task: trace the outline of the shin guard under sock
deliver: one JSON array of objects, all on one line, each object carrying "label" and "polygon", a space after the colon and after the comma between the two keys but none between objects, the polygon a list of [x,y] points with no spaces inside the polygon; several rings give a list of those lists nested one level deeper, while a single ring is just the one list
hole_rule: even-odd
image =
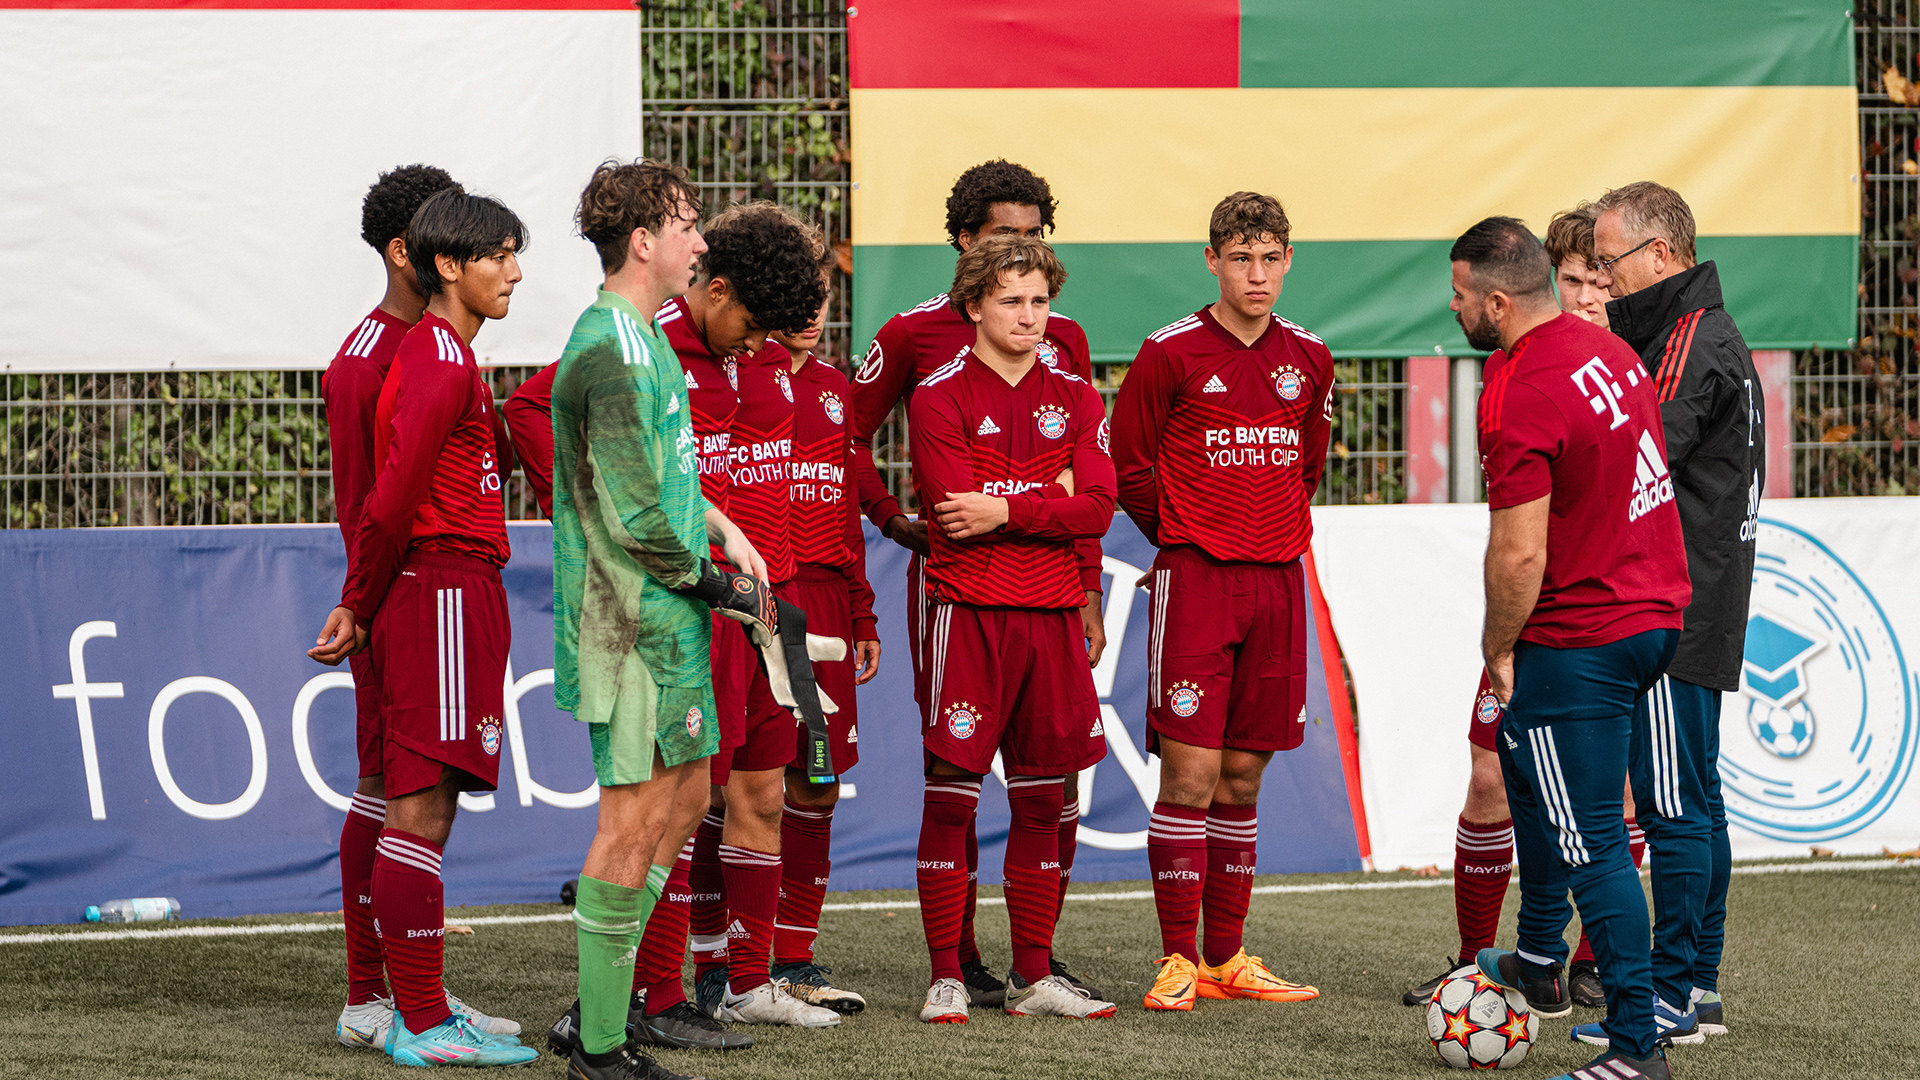
[{"label": "shin guard under sock", "polygon": [[1199,958],[1197,943],[1199,918],[1207,868],[1206,810],[1165,802],[1156,802],[1150,817],[1147,847],[1154,896],[1161,931],[1163,956],[1180,955],[1197,964]]},{"label": "shin guard under sock", "polygon": [[967,840],[978,801],[981,780],[933,776],[926,779],[922,824],[918,844],[916,877],[924,931],[931,959],[933,980],[960,978],[960,946],[962,917],[968,898]]},{"label": "shin guard under sock", "polygon": [[1203,893],[1204,937],[1202,952],[1206,963],[1217,968],[1242,950],[1244,921],[1249,908],[1257,857],[1257,807],[1215,803],[1208,808],[1206,826],[1208,853],[1208,864]]},{"label": "shin guard under sock", "polygon": [[1059,777],[1028,777],[1009,775],[1007,782],[1011,818],[1004,862],[1005,893],[1010,923],[1014,970],[1031,984],[1049,976],[1052,938],[1058,912],[1059,894],[1059,826],[1063,804],[1063,779]]},{"label": "shin guard under sock", "polygon": [[626,1027],[637,950],[647,918],[671,871],[667,867],[651,866],[644,887],[635,889],[583,875],[578,880],[574,918],[578,959],[578,992],[581,1010],[580,1047],[584,1053],[601,1054],[617,1049],[627,1041]]},{"label": "shin guard under sock", "polygon": [[770,961],[781,874],[781,855],[723,843],[719,850],[732,920],[728,928],[729,986],[733,994],[743,995],[770,981]]},{"label": "shin guard under sock", "polygon": [[728,914],[724,877],[719,858],[720,839],[723,831],[723,817],[718,811],[709,811],[696,830],[689,879],[691,897],[689,918],[690,948],[694,960],[696,983],[707,971],[728,965],[727,938]]},{"label": "shin guard under sock", "polygon": [[384,956],[374,925],[372,880],[379,836],[384,824],[385,800],[355,792],[340,837],[340,864],[348,981],[347,1005],[367,1004],[388,994]]},{"label": "shin guard under sock", "polygon": [[440,871],[442,848],[424,838],[387,827],[380,832],[372,881],[373,908],[388,968],[395,1004],[410,1032],[419,1033],[444,1023],[451,1016],[442,979],[443,967],[444,897]]},{"label": "shin guard under sock", "polygon": [[1056,912],[1063,912],[1077,848],[1077,835],[1080,817],[1080,805],[1077,797],[1065,803],[1061,813],[1058,836],[1060,875]]},{"label": "shin guard under sock", "polygon": [[1459,958],[1470,962],[1479,950],[1494,944],[1514,857],[1512,820],[1507,819],[1491,823],[1475,823],[1461,817],[1457,824],[1453,885],[1460,944]]},{"label": "shin guard under sock", "polygon": [[964,895],[964,905],[959,926],[958,949],[959,961],[963,964],[980,961],[980,955],[974,931],[977,902],[979,859],[979,849],[977,833],[977,806],[967,822],[965,828],[965,853],[966,879]]},{"label": "shin guard under sock", "polygon": [[782,871],[778,912],[774,930],[773,956],[776,963],[811,962],[830,871],[830,843],[833,807],[798,806],[790,801],[783,806],[781,842]]},{"label": "shin guard under sock", "polygon": [[647,1015],[656,1015],[686,1000],[682,977],[682,969],[686,953],[691,897],[689,877],[692,860],[693,841],[690,837],[681,850],[643,931],[635,969],[633,990],[645,992]]}]

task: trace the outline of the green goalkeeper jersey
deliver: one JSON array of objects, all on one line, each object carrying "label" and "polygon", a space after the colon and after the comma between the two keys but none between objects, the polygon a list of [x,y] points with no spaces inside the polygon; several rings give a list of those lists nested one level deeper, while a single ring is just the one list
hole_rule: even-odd
[{"label": "green goalkeeper jersey", "polygon": [[710,607],[671,590],[695,583],[707,545],[705,519],[709,504],[701,493],[684,371],[660,327],[621,296],[604,290],[577,320],[556,372],[552,396],[554,439],[553,534],[556,705],[586,722],[610,722],[630,713],[650,719],[655,702],[621,700],[622,667],[635,652],[657,687],[688,689],[710,704]]}]

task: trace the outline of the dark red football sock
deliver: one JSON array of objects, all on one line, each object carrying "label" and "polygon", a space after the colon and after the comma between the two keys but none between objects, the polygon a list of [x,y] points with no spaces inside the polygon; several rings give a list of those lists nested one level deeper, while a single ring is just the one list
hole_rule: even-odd
[{"label": "dark red football sock", "polygon": [[379,936],[375,930],[372,897],[372,880],[379,836],[384,824],[385,800],[355,792],[340,836],[340,864],[349,990],[348,1005],[366,1004],[387,994],[384,957]]},{"label": "dark red football sock", "polygon": [[645,927],[635,965],[634,990],[645,992],[647,1015],[656,1015],[686,1000],[682,977],[690,915],[691,892],[689,879],[692,862],[693,841],[690,837],[677,857],[672,871]]},{"label": "dark red football sock", "polygon": [[1179,955],[1198,962],[1197,935],[1207,864],[1206,813],[1203,809],[1157,801],[1150,815],[1147,848],[1154,895],[1161,932],[1163,956]]},{"label": "dark red football sock", "polygon": [[977,901],[979,854],[977,831],[977,789],[976,804],[965,825],[965,848],[966,882],[964,893],[964,906],[959,927],[958,950],[959,962],[963,964],[979,961],[981,956],[976,940],[974,929]]},{"label": "dark red football sock", "polygon": [[1005,893],[1011,930],[1013,969],[1031,984],[1049,976],[1052,938],[1058,912],[1060,876],[1059,861],[1059,826],[1063,804],[1063,780],[1059,777],[1026,777],[1009,775],[1007,782],[1011,818],[1004,861]]},{"label": "dark red football sock", "polygon": [[937,776],[926,779],[922,824],[918,845],[916,877],[923,927],[930,954],[933,982],[945,978],[960,978],[960,944],[962,919],[969,893],[969,872],[967,868],[968,836],[979,798],[980,780]]},{"label": "dark red football sock", "polygon": [[1453,884],[1460,944],[1459,959],[1470,962],[1479,950],[1493,946],[1513,863],[1513,832],[1511,819],[1490,823],[1474,823],[1462,817],[1457,822]]},{"label": "dark red football sock", "polygon": [[728,966],[728,910],[725,881],[719,855],[723,818],[719,813],[710,811],[703,819],[693,837],[694,846],[689,875],[690,903],[689,923],[690,947],[694,959],[696,982],[711,969]]},{"label": "dark red football sock", "polygon": [[1064,803],[1060,819],[1058,835],[1058,858],[1060,869],[1056,914],[1063,911],[1077,848],[1077,834],[1080,817],[1080,805],[1077,796],[1074,800]]},{"label": "dark red football sock", "polygon": [[734,995],[744,994],[770,981],[770,958],[781,877],[781,855],[723,843],[719,850],[729,906],[733,919],[728,928],[729,984]]},{"label": "dark red football sock", "polygon": [[380,831],[372,880],[373,909],[378,925],[396,1006],[409,1031],[416,1034],[440,1025],[451,1016],[442,980],[443,968],[444,900],[440,869],[442,848],[421,837],[386,827]]},{"label": "dark red football sock", "polygon": [[829,855],[833,808],[801,806],[788,801],[783,806],[781,841],[782,872],[778,916],[775,923],[773,955],[777,963],[811,962],[830,871]]},{"label": "dark red football sock", "polygon": [[1203,898],[1205,933],[1201,951],[1208,966],[1220,966],[1242,950],[1244,921],[1249,908],[1257,856],[1257,807],[1213,803],[1207,810],[1206,826],[1208,859]]},{"label": "dark red football sock", "polygon": [[1636,818],[1626,818],[1625,822],[1628,830],[1629,854],[1637,871],[1643,866],[1647,848],[1645,832],[1639,827]]}]

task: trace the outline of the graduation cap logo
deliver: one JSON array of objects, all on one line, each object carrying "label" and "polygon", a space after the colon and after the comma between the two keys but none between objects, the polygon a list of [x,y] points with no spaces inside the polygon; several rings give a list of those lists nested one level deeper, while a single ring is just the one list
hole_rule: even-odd
[{"label": "graduation cap logo", "polygon": [[1747,623],[1741,691],[1750,698],[1747,718],[1752,735],[1768,753],[1785,760],[1800,757],[1810,749],[1814,738],[1814,715],[1804,700],[1809,688],[1806,666],[1809,660],[1829,645],[1827,638],[1769,612],[1754,610]]}]

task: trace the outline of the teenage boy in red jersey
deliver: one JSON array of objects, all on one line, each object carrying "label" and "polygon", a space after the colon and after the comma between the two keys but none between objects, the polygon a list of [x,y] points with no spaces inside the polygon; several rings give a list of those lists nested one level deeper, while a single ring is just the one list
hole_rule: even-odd
[{"label": "teenage boy in red jersey", "polygon": [[[326,407],[337,519],[349,547],[375,473],[375,412],[382,385],[404,333],[419,320],[427,304],[406,256],[405,229],[420,204],[440,190],[461,188],[444,170],[416,163],[382,174],[363,199],[362,238],[382,256],[388,285],[381,303],[352,330],[323,375],[322,392]],[[380,725],[377,678],[364,643],[350,658],[356,692],[357,749],[362,772],[341,834],[340,857],[349,985],[348,1001],[336,1024],[336,1040],[351,1047],[383,1048],[393,1010],[387,991],[383,955],[372,912],[371,877],[386,806],[381,774]],[[511,1020],[483,1016],[453,998],[452,1005],[489,1033],[517,1034],[520,1026]]]},{"label": "teenage boy in red jersey", "polygon": [[[796,998],[843,1013],[864,1010],[864,997],[829,984],[825,969],[814,963],[814,945],[830,872],[831,826],[843,776],[858,762],[856,688],[876,675],[880,653],[872,591],[865,577],[865,543],[852,486],[852,444],[847,425],[851,394],[846,375],[811,353],[821,338],[829,303],[824,299],[812,323],[801,332],[773,332],[761,353],[784,364],[793,394],[793,443],[789,497],[793,556],[796,562],[793,602],[807,613],[808,632],[853,642],[852,653],[838,661],[814,662],[815,682],[840,708],[828,718],[835,781],[812,784],[801,769],[788,767],[781,825],[782,876],[774,936],[773,975]],[[806,231],[816,244],[827,272],[831,255],[818,231],[809,226]],[[804,747],[795,739],[793,762],[804,763]]]},{"label": "teenage boy in red jersey", "polygon": [[[840,1014],[796,1000],[771,980],[770,959],[780,883],[781,780],[785,762],[766,765],[767,745],[794,717],[773,701],[759,660],[741,634],[714,633],[713,672],[723,740],[712,764],[707,813],[689,844],[676,844],[675,874],[642,942],[634,985],[645,997],[641,1027],[659,1044],[725,1050],[752,1044],[750,1040],[711,1021],[836,1026]],[[773,366],[753,358],[771,329],[806,326],[824,295],[814,247],[790,216],[743,210],[720,215],[704,230],[707,244],[693,288],[661,309],[659,320],[685,370],[701,458],[701,481],[710,501],[719,498],[768,563],[770,578],[783,592],[794,571],[791,544],[785,522],[786,468],[791,449],[792,403],[781,393]],[[687,1005],[679,971],[691,928],[699,1008]]]},{"label": "teenage boy in red jersey", "polygon": [[1658,1045],[1646,900],[1630,858],[1622,801],[1635,712],[1672,657],[1691,590],[1653,381],[1632,348],[1620,339],[1555,307],[1548,254],[1520,221],[1491,217],[1464,233],[1452,248],[1453,307],[1473,348],[1506,350],[1508,361],[1485,386],[1479,410],[1479,445],[1489,486],[1490,534],[1485,570],[1487,607],[1482,647],[1491,689],[1506,710],[1499,724],[1498,747],[1512,817],[1522,893],[1517,950],[1483,949],[1477,967],[1489,980],[1522,991],[1563,971],[1569,888],[1592,943],[1606,990],[1608,1051],[1577,1075],[1666,1078],[1670,1071]]},{"label": "teenage boy in red jersey", "polygon": [[[1273,752],[1298,747],[1304,734],[1306,673],[1305,598],[1300,560],[1312,537],[1309,505],[1323,474],[1334,386],[1331,356],[1322,340],[1272,312],[1292,257],[1289,221],[1277,199],[1240,191],[1222,200],[1212,212],[1206,260],[1220,284],[1220,300],[1148,336],[1122,386],[1115,409],[1115,456],[1121,502],[1143,533],[1161,549],[1148,576],[1152,607],[1148,713],[1149,749],[1162,757],[1160,789],[1150,820],[1147,845],[1165,953],[1145,1007],[1190,1011],[1197,996],[1284,1001],[1313,999],[1318,990],[1278,978],[1243,947],[1242,931],[1256,866],[1257,802],[1262,776]],[[1196,949],[1196,925],[1205,911],[1204,951]]]},{"label": "teenage boy in red jersey", "polygon": [[921,1019],[932,1023],[964,1023],[970,996],[961,971],[960,928],[968,887],[967,833],[977,809],[980,785],[998,750],[1005,762],[1010,810],[1005,876],[1015,975],[1005,990],[1004,1010],[1012,1015],[1090,1018],[1114,1015],[1115,1005],[1089,995],[1052,969],[1051,943],[1058,912],[1064,779],[1104,758],[1106,747],[1077,611],[1084,602],[1082,541],[1096,542],[1110,527],[1115,488],[1103,402],[1088,382],[1042,363],[1038,355],[1050,305],[1067,275],[1050,247],[1034,237],[983,238],[961,255],[948,296],[978,328],[974,347],[923,380],[910,405],[911,454],[918,497],[934,514],[926,576],[930,602],[925,710],[926,791],[916,873],[933,975]]},{"label": "teenage boy in red jersey", "polygon": [[[907,620],[917,701],[925,701],[925,601],[924,558],[927,553],[927,526],[923,507],[921,520],[911,521],[885,487],[874,464],[872,445],[876,433],[919,382],[973,347],[977,330],[943,293],[889,319],[876,335],[864,362],[854,376],[852,428],[858,490],[862,508],[881,533],[915,553],[909,567]],[[1039,238],[1054,227],[1055,201],[1045,180],[1018,164],[996,159],[967,169],[955,182],[946,203],[946,223],[951,245],[962,254],[983,237],[1005,235]],[[969,891],[961,931],[963,976],[975,1005],[1000,1005],[1006,988],[983,964],[972,932],[978,857],[977,838],[970,824],[968,834]],[[1041,362],[1092,382],[1088,340],[1077,322],[1050,311],[1036,352]],[[1101,572],[1098,557],[1081,566],[1086,602],[1081,612],[1089,662],[1096,664],[1107,642],[1100,607]],[[1078,776],[1068,779],[1061,827],[1066,839],[1060,888],[1063,898],[1070,877],[1079,817]],[[1052,969],[1097,997],[1102,996],[1055,963]]]},{"label": "teenage boy in red jersey", "polygon": [[387,1046],[395,1062],[413,1065],[519,1065],[537,1056],[511,1036],[487,1034],[449,1006],[442,980],[443,891],[438,869],[461,792],[495,788],[501,739],[502,685],[511,631],[499,572],[509,555],[501,492],[511,462],[502,451],[505,438],[469,344],[487,319],[505,317],[520,273],[516,255],[526,247],[526,228],[509,209],[492,199],[445,189],[425,201],[408,224],[406,249],[427,308],[419,323],[405,335],[380,394],[375,429],[377,473],[355,528],[346,586],[321,638],[335,643],[369,626],[383,705],[382,773],[388,803],[372,880],[373,905],[396,1005]]},{"label": "teenage boy in red jersey", "polygon": [[[1404,992],[1403,1004],[1425,1007],[1444,980],[1474,966],[1478,950],[1493,945],[1513,863],[1513,833],[1495,741],[1502,712],[1483,669],[1471,710],[1467,734],[1473,763],[1467,796],[1456,826],[1456,856],[1453,875],[1459,950],[1439,975]],[[1548,227],[1544,246],[1554,269],[1554,284],[1561,311],[1606,329],[1605,292],[1592,265],[1594,214],[1585,206],[1555,215]],[[1528,1003],[1537,1014],[1548,1017],[1567,1015],[1573,1004],[1598,1008],[1606,1003],[1590,943],[1584,933],[1571,961],[1564,984],[1549,982],[1538,985]],[[1624,795],[1631,854],[1636,867],[1641,866],[1647,846],[1635,818],[1630,790]],[[1505,352],[1495,349],[1483,366],[1482,383],[1492,380],[1507,361]]]}]

